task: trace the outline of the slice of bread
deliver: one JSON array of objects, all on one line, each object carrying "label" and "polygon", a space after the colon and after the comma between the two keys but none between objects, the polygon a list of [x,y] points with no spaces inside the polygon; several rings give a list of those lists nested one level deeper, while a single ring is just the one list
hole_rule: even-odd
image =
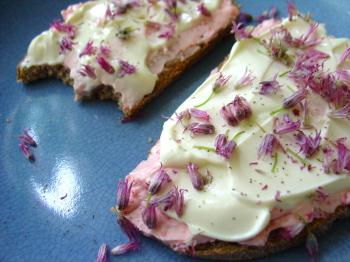
[{"label": "slice of bread", "polygon": [[[143,99],[131,107],[123,104],[120,93],[115,91],[111,85],[100,85],[88,96],[81,97],[85,100],[96,99],[105,100],[110,99],[118,102],[120,108],[124,115],[124,120],[132,118],[148,103],[155,97],[159,95],[168,85],[176,79],[187,69],[202,57],[220,41],[224,37],[228,35],[231,27],[231,23],[235,18],[238,12],[232,1],[228,1],[232,6],[232,18],[219,28],[208,40],[196,39],[193,43],[177,53],[174,59],[172,59],[166,62],[162,71],[157,76],[157,80],[152,92],[144,96]],[[21,63],[17,65],[17,81],[22,82],[26,84],[40,79],[52,77],[60,79],[66,84],[73,86],[74,84],[74,79],[72,79],[70,69],[63,64],[56,64],[52,65],[48,64],[32,65],[28,67],[24,66]],[[187,50],[195,50],[190,52]]]}]

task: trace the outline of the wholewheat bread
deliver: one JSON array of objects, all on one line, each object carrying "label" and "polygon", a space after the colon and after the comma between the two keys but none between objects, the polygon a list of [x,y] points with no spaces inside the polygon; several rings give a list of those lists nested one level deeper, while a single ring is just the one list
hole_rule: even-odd
[{"label": "wholewheat bread", "polygon": [[[185,49],[179,54],[178,54],[176,59],[166,63],[162,72],[158,74],[158,79],[152,93],[145,95],[143,99],[138,104],[131,108],[125,108],[120,100],[120,93],[115,93],[111,86],[99,86],[94,93],[93,93],[88,97],[84,97],[84,99],[114,100],[119,103],[119,108],[124,112],[124,120],[133,118],[144,106],[157,96],[172,82],[177,79],[180,75],[212,49],[218,42],[228,35],[231,27],[231,22],[215,34],[213,36],[209,41],[198,43],[195,52],[188,55]],[[24,67],[19,64],[16,69],[17,73],[17,81],[26,84],[40,79],[51,78],[57,78],[61,80],[66,84],[71,86],[74,84],[74,80],[70,76],[70,70],[61,64],[55,65],[36,65],[28,67]]]}]

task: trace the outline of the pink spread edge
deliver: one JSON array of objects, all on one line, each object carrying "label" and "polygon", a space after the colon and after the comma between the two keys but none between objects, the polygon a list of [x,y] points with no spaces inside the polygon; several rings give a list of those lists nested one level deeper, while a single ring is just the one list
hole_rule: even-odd
[{"label": "pink spread edge", "polygon": [[[158,141],[150,152],[148,159],[140,163],[126,178],[129,183],[133,182],[133,186],[131,190],[129,205],[125,213],[125,217],[133,223],[144,235],[154,237],[178,252],[187,252],[189,248],[199,244],[216,241],[215,239],[201,235],[197,235],[193,236],[190,232],[188,226],[184,223],[169,216],[159,208],[156,209],[158,222],[156,228],[150,229],[143,223],[141,214],[145,206],[145,199],[147,198],[149,182],[152,175],[161,168],[160,157],[160,145]],[[337,207],[350,204],[350,189],[346,189],[338,192],[326,198],[326,200],[319,199],[319,201],[306,201],[300,204],[292,210],[282,210],[275,207],[271,212],[271,220],[264,230],[254,237],[245,241],[238,242],[237,244],[249,246],[264,246],[268,240],[270,233],[275,230],[279,229],[281,239],[291,239],[300,233],[304,228],[306,223],[310,223],[318,218],[325,218],[329,215],[335,212]],[[169,168],[167,173],[175,175]]]}]

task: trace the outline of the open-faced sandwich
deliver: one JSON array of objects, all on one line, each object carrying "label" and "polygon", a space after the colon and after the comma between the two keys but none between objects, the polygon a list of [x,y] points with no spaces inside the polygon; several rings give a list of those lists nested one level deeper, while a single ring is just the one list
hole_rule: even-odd
[{"label": "open-faced sandwich", "polygon": [[116,255],[138,247],[135,228],[147,236],[154,237],[178,252],[204,258],[238,260],[260,257],[288,248],[306,240],[309,253],[315,258],[317,247],[316,236],[326,230],[335,219],[349,215],[350,193],[350,142],[348,138],[350,130],[349,116],[350,112],[350,40],[345,38],[335,38],[327,34],[324,26],[299,13],[290,5],[288,18],[282,20],[274,19],[266,20],[254,28],[244,28],[240,25],[233,25],[237,41],[227,59],[208,78],[175,112],[165,123],[160,139],[152,149],[147,160],[142,162],[123,180],[119,182],[116,208],[119,223],[130,238],[130,242],[111,250]]},{"label": "open-faced sandwich", "polygon": [[152,0],[97,0],[73,5],[62,11],[63,21],[57,20],[52,23],[50,28],[33,39],[29,46],[27,54],[17,67],[17,80],[26,83],[39,79],[49,77],[57,77],[74,87],[75,97],[78,100],[96,97],[100,99],[112,99],[117,101],[126,118],[132,117],[148,102],[162,91],[167,85],[181,74],[185,69],[202,56],[219,40],[229,31],[231,24],[238,14],[238,9],[231,0],[207,0],[203,1],[181,0],[166,0],[162,1]]}]

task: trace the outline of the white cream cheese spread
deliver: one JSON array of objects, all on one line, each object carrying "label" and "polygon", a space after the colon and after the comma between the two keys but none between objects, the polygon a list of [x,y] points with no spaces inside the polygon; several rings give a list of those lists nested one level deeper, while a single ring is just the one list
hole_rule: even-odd
[{"label": "white cream cheese spread", "polygon": [[27,55],[20,65],[26,67],[46,64],[50,65],[63,64],[70,69],[70,76],[74,81],[74,87],[77,99],[90,96],[92,92],[101,85],[113,86],[114,92],[120,94],[123,107],[131,108],[141,101],[145,95],[152,93],[160,72],[168,61],[172,61],[185,51],[190,54],[195,51],[196,45],[209,40],[215,36],[219,31],[227,26],[236,13],[236,9],[229,0],[177,1],[118,0],[120,1],[97,0],[74,5],[61,12],[65,21],[55,21],[49,29],[33,39],[29,46]]},{"label": "white cream cheese spread", "polygon": [[[293,39],[301,39],[301,43],[293,42],[297,47],[311,40],[315,43],[307,43],[311,47],[290,48],[286,51],[289,57],[295,62],[302,53],[311,50],[317,50],[328,56],[322,64],[322,71],[329,73],[340,72],[339,60],[350,44],[348,39],[337,39],[327,35],[323,25],[313,24],[295,16],[291,22],[287,18],[281,22],[275,21],[271,27],[256,28],[251,37],[236,42],[229,56],[217,72],[212,73],[204,83],[181,105],[176,112],[164,125],[160,140],[160,161],[165,168],[172,168],[176,170],[176,175],[171,176],[172,181],[178,188],[185,189],[185,209],[181,218],[172,212],[166,212],[169,216],[187,224],[192,235],[200,235],[224,241],[239,242],[254,238],[268,225],[271,219],[271,211],[275,208],[290,210],[315,195],[316,191],[321,189],[329,195],[350,188],[350,178],[349,174],[350,156],[348,150],[344,159],[346,167],[337,174],[333,172],[325,172],[325,148],[330,147],[335,151],[335,141],[349,136],[350,128],[348,116],[336,118],[330,116],[335,109],[316,91],[308,87],[306,97],[308,126],[312,128],[306,128],[306,117],[302,119],[303,111],[302,103],[297,103],[293,106],[281,109],[286,99],[302,88],[291,76],[294,67],[273,58],[266,47],[271,36],[281,25],[289,31]],[[233,101],[236,96],[242,96],[249,105],[252,115],[236,125],[229,125],[220,112],[221,108]],[[182,113],[194,108],[200,109],[209,115],[209,122],[215,130],[197,131],[191,123],[208,123],[207,119],[181,119]],[[271,157],[267,156],[258,158],[258,150],[266,134],[274,134],[280,143],[279,149]],[[236,144],[231,157],[225,158],[215,152],[215,139],[220,134],[225,134],[230,141],[233,137]],[[298,131],[277,134],[273,132],[277,118],[281,119],[285,113],[289,113],[290,121],[303,121]],[[310,156],[302,152],[301,147],[296,141],[301,131],[304,137],[316,137],[319,131],[321,140],[316,152],[312,152]],[[211,181],[200,190],[195,189],[186,167],[189,163],[195,163],[199,168],[199,173],[202,177],[210,175]],[[262,81],[269,81],[275,77],[280,87],[272,93],[263,95],[260,90]],[[227,77],[225,86],[218,92],[213,92],[213,88],[216,84],[220,74]],[[348,60],[343,62],[342,69],[346,71],[350,65]],[[349,89],[349,77],[343,86]],[[346,111],[349,104],[340,106]],[[350,141],[342,140],[346,147]],[[242,78],[249,81],[242,84]],[[313,31],[306,37],[312,26]]]}]

